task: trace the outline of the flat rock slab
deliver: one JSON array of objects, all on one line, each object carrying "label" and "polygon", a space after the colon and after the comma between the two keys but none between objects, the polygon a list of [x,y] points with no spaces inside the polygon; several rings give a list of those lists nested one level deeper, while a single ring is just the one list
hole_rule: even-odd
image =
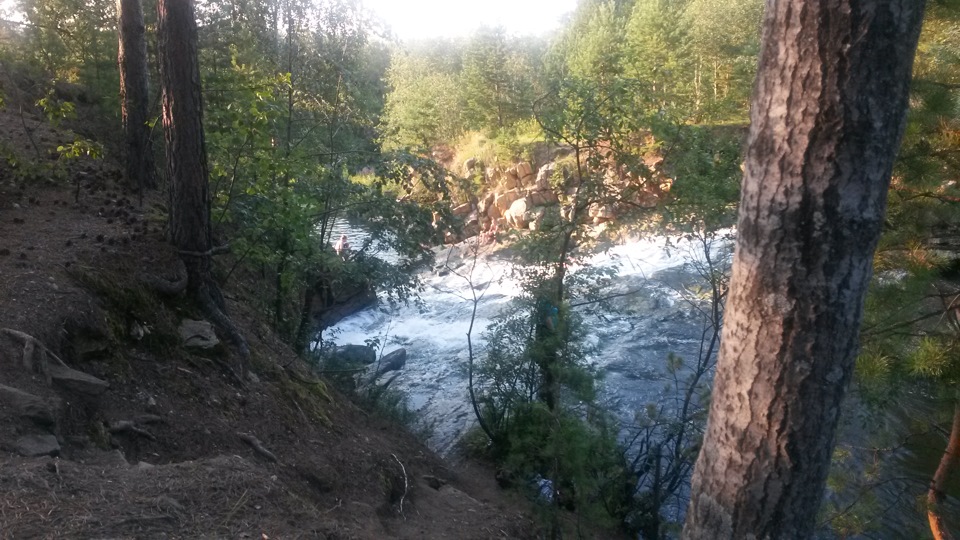
[{"label": "flat rock slab", "polygon": [[60,446],[55,436],[51,434],[43,434],[41,435],[27,435],[19,438],[15,444],[16,451],[23,456],[28,457],[53,456],[59,455],[60,451]]},{"label": "flat rock slab", "polygon": [[49,372],[52,380],[67,389],[91,396],[97,396],[106,391],[110,387],[108,383],[96,377],[64,366],[54,365],[50,365]]},{"label": "flat rock slab", "polygon": [[179,334],[184,347],[193,348],[210,349],[217,346],[220,342],[211,323],[202,321],[183,319],[179,327]]},{"label": "flat rock slab", "polygon": [[39,397],[9,386],[4,385],[0,385],[0,400],[9,404],[15,409],[20,416],[27,418],[41,425],[53,425],[56,421],[56,415],[53,407],[45,400]]}]

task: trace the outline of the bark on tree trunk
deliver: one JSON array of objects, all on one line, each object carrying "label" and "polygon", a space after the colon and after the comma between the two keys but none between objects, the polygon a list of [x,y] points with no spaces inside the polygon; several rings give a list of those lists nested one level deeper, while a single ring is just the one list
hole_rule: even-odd
[{"label": "bark on tree trunk", "polygon": [[240,352],[241,362],[241,381],[245,377],[249,352],[246,341],[226,314],[224,301],[218,285],[212,276],[212,256],[213,252],[208,174],[202,118],[202,104],[198,54],[198,35],[192,0],[158,0],[158,36],[162,93],[162,117],[166,147],[167,174],[170,181],[170,223],[171,237],[187,270],[188,278],[187,290],[216,324],[226,331]]},{"label": "bark on tree trunk", "polygon": [[166,163],[170,186],[170,229],[173,242],[180,251],[189,275],[189,288],[194,290],[211,280],[211,258],[212,240],[208,175],[202,119],[202,104],[198,57],[198,40],[192,0],[159,0],[157,5],[162,93],[162,118],[166,147]]},{"label": "bark on tree trunk", "polygon": [[923,3],[912,0],[768,0],[763,43],[753,104],[733,270],[707,430],[692,482],[684,539],[806,538],[812,535],[830,461],[841,401],[850,380],[857,349],[864,297],[871,274],[873,252],[880,232],[892,166],[903,129],[912,62],[922,19]]},{"label": "bark on tree trunk", "polygon": [[144,20],[141,0],[118,0],[119,22],[118,26],[119,34],[118,65],[119,64],[122,123],[126,141],[126,167],[128,180],[135,183],[141,193],[145,189],[156,188],[156,179],[150,133],[147,123],[149,114],[149,91],[147,53]]},{"label": "bark on tree trunk", "polygon": [[952,540],[954,537],[947,527],[942,515],[940,506],[946,496],[946,489],[949,478],[960,460],[960,402],[955,408],[951,430],[947,446],[931,482],[927,497],[927,513],[930,530],[935,540]]}]

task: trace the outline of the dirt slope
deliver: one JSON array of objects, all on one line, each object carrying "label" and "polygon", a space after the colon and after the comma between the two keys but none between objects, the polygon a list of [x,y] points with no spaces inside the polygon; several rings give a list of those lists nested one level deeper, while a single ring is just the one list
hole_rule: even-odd
[{"label": "dirt slope", "polygon": [[[251,343],[255,380],[240,382],[233,374],[234,357],[223,345],[201,352],[183,347],[177,331],[181,319],[202,317],[184,298],[162,298],[141,283],[142,274],[172,278],[176,274],[175,256],[164,240],[163,195],[150,193],[142,205],[121,186],[118,166],[91,161],[71,163],[59,179],[0,164],[0,538],[535,538],[530,505],[522,498],[496,489],[492,474],[476,465],[444,463],[410,435],[362,411],[310,374],[249,307],[241,279],[227,287],[228,308]],[[29,156],[37,145],[42,154],[71,136],[5,110],[0,112],[0,142],[5,150]],[[243,441],[256,439],[264,452]],[[229,255],[218,264],[229,267]]]}]

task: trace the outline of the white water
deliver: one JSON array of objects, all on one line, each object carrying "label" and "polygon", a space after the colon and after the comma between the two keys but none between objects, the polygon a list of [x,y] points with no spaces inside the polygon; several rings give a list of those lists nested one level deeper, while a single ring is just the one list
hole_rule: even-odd
[{"label": "white water", "polygon": [[[359,343],[378,337],[385,354],[401,346],[407,350],[407,365],[394,385],[408,396],[408,404],[433,430],[428,443],[441,454],[449,453],[455,440],[476,422],[466,393],[467,335],[471,319],[473,289],[482,292],[472,333],[475,357],[483,357],[483,332],[520,289],[510,275],[511,265],[499,259],[481,256],[475,264],[458,252],[466,246],[457,246],[439,252],[436,263],[453,271],[426,275],[422,305],[383,306],[351,316],[324,333],[324,338],[340,344]],[[591,313],[584,308],[591,344],[598,350],[589,361],[604,374],[602,396],[615,407],[626,422],[647,402],[656,401],[665,384],[664,366],[668,352],[691,358],[697,354],[702,328],[700,319],[679,291],[683,285],[699,281],[687,264],[697,252],[696,245],[678,238],[661,237],[632,241],[590,258],[587,265],[618,268],[614,293],[637,292],[615,299],[616,313]],[[473,288],[466,276],[472,276]]]}]

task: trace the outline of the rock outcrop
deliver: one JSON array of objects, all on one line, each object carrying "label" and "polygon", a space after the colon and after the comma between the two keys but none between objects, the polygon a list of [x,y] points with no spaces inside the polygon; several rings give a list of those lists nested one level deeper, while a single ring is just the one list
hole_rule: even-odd
[{"label": "rock outcrop", "polygon": [[[471,174],[482,174],[488,189],[477,198],[452,208],[453,214],[464,219],[465,227],[460,235],[450,233],[446,234],[446,243],[452,243],[477,235],[488,240],[504,227],[522,230],[537,230],[559,223],[561,216],[569,220],[569,203],[576,195],[576,172],[571,149],[567,147],[543,144],[532,148],[532,161],[523,161],[504,166],[481,164],[479,160],[472,158],[462,163],[463,169]],[[594,225],[601,225],[617,219],[626,209],[640,207],[655,207],[669,192],[673,181],[663,172],[662,157],[655,153],[642,158],[647,171],[643,177],[611,162],[603,172],[604,187],[611,192],[611,202],[594,204],[579,217]]]}]

